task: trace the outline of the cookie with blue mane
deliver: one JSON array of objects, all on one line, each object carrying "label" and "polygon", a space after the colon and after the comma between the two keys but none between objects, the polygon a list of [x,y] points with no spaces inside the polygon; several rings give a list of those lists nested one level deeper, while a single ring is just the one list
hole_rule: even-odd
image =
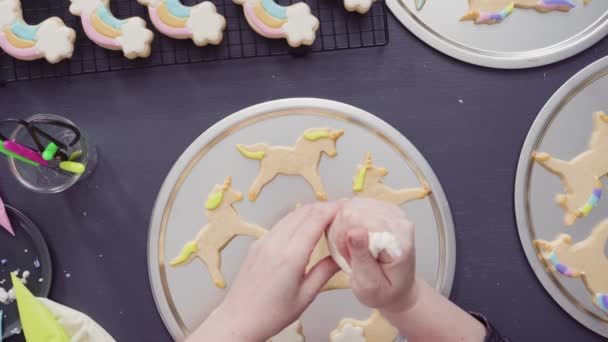
[{"label": "cookie with blue mane", "polygon": [[30,25],[25,22],[22,15],[21,5],[19,0],[0,0],[0,48],[9,55],[15,58],[28,61],[45,58],[49,63],[57,63],[65,59],[71,58],[74,50],[74,43],[76,35],[73,29],[67,27],[61,19],[57,17],[52,17],[45,20],[37,25]]}]

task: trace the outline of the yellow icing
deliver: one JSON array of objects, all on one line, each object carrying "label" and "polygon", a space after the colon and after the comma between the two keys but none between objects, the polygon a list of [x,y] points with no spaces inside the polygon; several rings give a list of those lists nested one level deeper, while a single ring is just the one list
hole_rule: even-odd
[{"label": "yellow icing", "polygon": [[195,241],[191,241],[186,244],[182,249],[178,257],[177,257],[170,262],[171,267],[172,266],[177,266],[187,262],[190,256],[198,251],[198,247],[196,242]]},{"label": "yellow icing", "polygon": [[216,193],[209,196],[207,201],[205,205],[205,208],[209,210],[213,210],[217,208],[221,203],[223,199],[223,191],[220,191]]},{"label": "yellow icing", "polygon": [[108,25],[102,21],[99,17],[97,13],[94,13],[91,17],[91,23],[95,30],[101,34],[107,37],[112,38],[116,38],[122,35],[122,33],[118,30]]},{"label": "yellow icing", "polygon": [[366,167],[362,167],[361,170],[355,179],[353,189],[353,191],[358,192],[362,191],[364,186],[364,182],[366,177],[367,169]]},{"label": "yellow icing", "polygon": [[318,130],[316,131],[312,131],[304,133],[304,137],[308,140],[311,141],[315,141],[322,138],[329,138],[329,132],[325,130]]},{"label": "yellow icing", "polygon": [[287,20],[283,19],[283,20],[273,17],[266,12],[261,3],[262,2],[258,2],[254,7],[254,11],[256,15],[263,23],[272,28],[281,28],[282,26]]},{"label": "yellow icing", "polygon": [[18,37],[14,34],[10,28],[10,26],[6,26],[4,30],[4,33],[6,37],[10,44],[17,48],[26,49],[31,48],[35,46],[35,42],[22,39]]},{"label": "yellow icing", "polygon": [[176,28],[181,28],[185,27],[187,22],[188,18],[179,18],[172,15],[169,11],[164,3],[161,3],[157,8],[157,14],[161,21],[169,26]]},{"label": "yellow icing", "polygon": [[241,154],[250,159],[259,160],[263,159],[265,156],[265,152],[263,151],[252,152],[247,150],[243,145],[239,144],[238,143],[237,148]]}]

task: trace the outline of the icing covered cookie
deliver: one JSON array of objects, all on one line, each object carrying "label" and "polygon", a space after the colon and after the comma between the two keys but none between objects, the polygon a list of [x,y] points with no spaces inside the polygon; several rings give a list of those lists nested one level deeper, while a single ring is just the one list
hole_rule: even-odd
[{"label": "icing covered cookie", "polygon": [[22,14],[21,5],[19,0],[0,0],[0,48],[8,54],[17,59],[29,61],[44,58],[50,63],[57,63],[64,59],[71,58],[74,50],[74,43],[76,35],[73,29],[66,27],[63,21],[57,17],[52,17],[37,25],[32,26],[27,24],[23,19]]},{"label": "icing covered cookie", "polygon": [[285,38],[290,46],[295,47],[302,45],[312,45],[316,37],[316,32],[319,27],[319,20],[311,14],[310,8],[306,3],[302,2],[287,6],[282,6],[278,4],[273,0],[234,0],[235,3],[243,6],[244,13],[245,17],[252,29],[262,36],[275,39]]},{"label": "icing covered cookie", "polygon": [[593,127],[588,150],[581,153],[569,161],[560,160],[546,153],[534,153],[532,158],[550,172],[560,177],[567,194],[559,194],[556,198],[556,202],[565,210],[564,223],[569,226],[575,223],[576,219],[586,216],[598,204],[602,194],[602,184],[600,180],[604,175],[608,174],[608,132],[608,116],[603,112],[596,112],[593,117]]},{"label": "icing covered cookie", "polygon": [[341,320],[337,328],[330,333],[330,342],[394,342],[398,335],[398,330],[389,323],[377,310],[373,310],[371,316],[365,321],[361,321],[349,318]]},{"label": "icing covered cookie", "polygon": [[321,177],[318,170],[318,166],[323,152],[331,157],[337,156],[336,145],[337,140],[344,134],[344,130],[335,130],[328,128],[313,128],[305,131],[303,135],[297,140],[294,147],[274,146],[262,143],[248,146],[237,144],[238,151],[247,158],[260,161],[260,167],[258,175],[249,190],[249,200],[255,201],[262,187],[274,179],[278,174],[302,176],[313,188],[318,199],[325,200],[326,195]]},{"label": "icing covered cookie", "polygon": [[361,14],[365,14],[366,13],[370,10],[372,5],[375,0],[344,0],[344,6],[348,12],[353,12],[355,11]]},{"label": "icing covered cookie", "polygon": [[550,242],[543,240],[535,240],[534,243],[541,256],[549,266],[553,272],[557,272],[567,277],[576,278],[581,277],[589,291],[593,294],[593,301],[596,306],[608,314],[608,272],[608,260],[604,252],[606,243],[608,240],[608,218],[593,229],[590,235],[584,240],[573,245],[571,237],[566,234],[560,234],[555,240]]},{"label": "icing covered cookie", "polygon": [[376,199],[382,201],[397,205],[402,205],[412,200],[425,198],[430,193],[430,189],[425,184],[423,188],[403,189],[395,190],[382,183],[382,178],[388,174],[388,169],[375,166],[372,162],[371,153],[368,152],[365,157],[365,161],[363,165],[358,165],[355,177],[353,181],[353,190],[357,196]]},{"label": "icing covered cookie", "polygon": [[[325,235],[323,235],[313,250],[309,263],[306,269],[306,273],[320,261],[326,257],[330,255],[327,239]],[[323,287],[321,291],[328,291],[338,289],[345,289],[350,288],[350,279],[349,275],[342,270],[336,273]]]},{"label": "icing covered cookie", "polygon": [[176,39],[191,39],[198,46],[203,46],[209,44],[217,45],[223,40],[223,32],[226,26],[226,20],[222,15],[218,14],[215,5],[208,1],[203,2],[191,7],[183,5],[180,0],[137,0],[143,5],[147,6],[150,18],[154,26],[163,34]]},{"label": "icing covered cookie", "polygon": [[472,20],[477,24],[493,24],[502,22],[508,16],[513,12],[514,8],[530,9],[534,9],[542,13],[554,11],[560,11],[567,12],[576,6],[571,0],[469,0],[469,11],[460,19],[463,21]]},{"label": "icing covered cookie", "polygon": [[266,342],[305,342],[305,338],[303,334],[303,328],[299,319],[287,327],[277,335],[273,337]]},{"label": "icing covered cookie", "polygon": [[71,0],[70,11],[73,15],[80,16],[83,29],[87,36],[96,44],[104,48],[112,50],[122,50],[126,58],[133,59],[139,57],[148,57],[150,53],[150,46],[153,39],[153,32],[147,29],[145,21],[139,17],[132,17],[124,20],[114,17],[109,8],[109,0]]},{"label": "icing covered cookie", "polygon": [[208,222],[200,231],[194,240],[185,245],[178,256],[170,262],[170,266],[179,266],[187,264],[196,257],[200,258],[206,265],[216,286],[220,288],[225,288],[226,284],[224,277],[221,271],[221,251],[238,235],[250,236],[259,238],[266,233],[266,230],[256,225],[243,221],[232,206],[236,202],[241,201],[243,197],[240,192],[231,189],[231,178],[227,177],[224,185],[217,185],[210,194],[205,205]]}]

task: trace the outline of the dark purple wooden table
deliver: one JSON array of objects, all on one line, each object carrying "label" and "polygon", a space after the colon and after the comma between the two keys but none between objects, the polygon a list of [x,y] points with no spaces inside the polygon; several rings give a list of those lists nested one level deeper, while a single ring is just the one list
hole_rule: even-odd
[{"label": "dark purple wooden table", "polygon": [[51,249],[55,271],[50,298],[90,314],[119,341],[170,341],[155,306],[148,281],[146,248],[149,218],[158,191],[168,171],[181,153],[196,137],[218,120],[244,107],[268,100],[290,97],[319,97],[345,102],[370,111],[393,125],[411,140],[429,161],[447,193],[455,222],[457,241],[456,275],[451,299],[464,308],[484,313],[506,335],[514,341],[597,341],[604,340],[576,322],[549,297],[529,267],[518,238],[513,211],[513,186],[518,155],[530,125],[545,102],[567,79],[592,62],[608,54],[608,39],[564,62],[531,70],[513,71],[491,70],[468,65],[442,55],[424,44],[390,16],[391,43],[385,47],[315,54],[295,59],[288,56],[196,64],[83,76],[62,79],[16,83],[0,89],[0,117],[25,117],[35,113],[55,113],[69,117],[86,130],[98,146],[99,164],[91,179],[62,194],[49,196],[38,195],[20,187],[10,175],[5,162],[0,163],[0,192],[8,203],[20,209],[39,225]]}]

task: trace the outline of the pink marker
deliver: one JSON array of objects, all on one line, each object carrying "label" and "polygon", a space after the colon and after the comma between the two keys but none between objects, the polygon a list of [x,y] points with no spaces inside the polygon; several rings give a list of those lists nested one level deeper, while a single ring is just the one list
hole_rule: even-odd
[{"label": "pink marker", "polygon": [[16,236],[15,235],[13,228],[9,219],[7,215],[5,206],[1,198],[0,199],[0,226],[1,226],[7,230],[12,236]]},{"label": "pink marker", "polygon": [[48,166],[48,161],[44,160],[41,154],[14,142],[9,140],[4,141],[4,146],[8,151],[12,152],[32,161],[44,166]]}]

